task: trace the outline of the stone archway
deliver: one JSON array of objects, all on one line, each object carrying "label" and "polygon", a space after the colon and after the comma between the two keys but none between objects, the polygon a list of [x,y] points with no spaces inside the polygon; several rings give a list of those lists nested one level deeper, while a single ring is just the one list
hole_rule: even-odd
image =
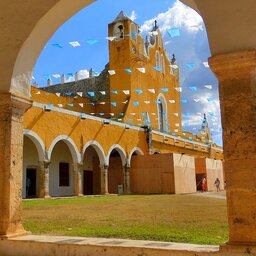
[{"label": "stone archway", "polygon": [[[254,195],[255,179],[251,179],[255,173],[256,145],[254,141],[255,133],[255,104],[254,99],[256,84],[255,74],[256,58],[255,44],[256,40],[256,34],[251,32],[256,27],[255,12],[255,0],[229,0],[217,2],[213,0],[181,0],[201,13],[207,28],[211,52],[214,57],[210,59],[210,65],[220,82],[221,113],[224,130],[224,156],[225,160],[224,167],[227,175],[228,205],[231,243],[256,243],[256,231],[255,210],[256,200]],[[71,17],[74,13],[93,1],[87,0],[74,0],[71,4],[64,0],[46,0],[40,5],[35,5],[33,0],[23,2],[15,0],[9,5],[2,1],[0,5],[1,17],[4,21],[1,25],[2,34],[0,40],[0,66],[6,68],[0,70],[1,84],[0,82],[1,100],[0,130],[3,138],[0,145],[0,175],[0,186],[2,190],[0,201],[0,236],[9,236],[25,233],[20,222],[20,196],[22,163],[21,159],[22,151],[22,130],[23,114],[31,105],[27,98],[29,91],[29,82],[34,64],[43,46],[52,34],[67,18]],[[243,206],[247,201],[249,206],[246,211]],[[15,12],[19,8],[19,13]],[[10,175],[14,179],[9,179]]]},{"label": "stone archway", "polygon": [[[108,191],[111,195],[112,194],[124,193],[124,170],[126,163],[126,154],[124,150],[121,146],[117,145],[113,145],[110,149],[107,158],[109,168],[108,169]],[[122,190],[121,192],[121,188],[122,186]]]}]

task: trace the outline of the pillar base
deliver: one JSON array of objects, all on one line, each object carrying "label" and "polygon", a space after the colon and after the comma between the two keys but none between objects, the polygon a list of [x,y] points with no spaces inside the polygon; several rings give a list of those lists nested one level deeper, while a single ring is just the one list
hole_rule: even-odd
[{"label": "pillar base", "polygon": [[219,251],[221,255],[230,255],[234,256],[249,255],[256,255],[256,244],[244,243],[232,243],[232,244],[228,242],[229,243],[224,244],[220,246],[220,251]]},{"label": "pillar base", "polygon": [[20,236],[24,236],[31,235],[31,232],[29,231],[23,230],[19,230],[21,231],[17,231],[17,232],[5,235],[0,235],[0,240],[3,240],[12,238]]}]

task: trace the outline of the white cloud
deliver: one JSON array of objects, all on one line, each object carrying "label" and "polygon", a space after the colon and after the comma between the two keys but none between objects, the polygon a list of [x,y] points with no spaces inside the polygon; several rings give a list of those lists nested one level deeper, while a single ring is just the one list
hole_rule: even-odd
[{"label": "white cloud", "polygon": [[137,16],[136,12],[134,11],[136,10],[133,10],[130,16],[130,18],[132,21],[136,20]]},{"label": "white cloud", "polygon": [[200,15],[196,12],[187,6],[181,3],[180,1],[176,0],[176,1],[173,6],[163,13],[160,13],[155,17],[149,20],[145,21],[143,25],[141,27],[141,31],[144,32],[148,32],[153,29],[152,28],[155,20],[157,20],[159,26],[163,34],[165,34],[168,29],[175,28],[185,28],[187,31],[192,32],[196,32],[202,30],[203,22],[203,21]]},{"label": "white cloud", "polygon": [[78,78],[79,80],[89,78],[89,71],[87,70],[81,70],[79,71],[78,72]]}]

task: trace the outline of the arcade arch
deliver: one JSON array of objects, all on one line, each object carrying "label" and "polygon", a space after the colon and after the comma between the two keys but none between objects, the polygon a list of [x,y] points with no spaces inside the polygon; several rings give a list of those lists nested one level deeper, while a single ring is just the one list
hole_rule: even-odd
[{"label": "arcade arch", "polygon": [[126,154],[123,148],[119,145],[113,145],[110,149],[107,157],[108,167],[109,165],[108,172],[108,192],[111,194],[120,194],[124,193],[124,170],[126,163]]}]

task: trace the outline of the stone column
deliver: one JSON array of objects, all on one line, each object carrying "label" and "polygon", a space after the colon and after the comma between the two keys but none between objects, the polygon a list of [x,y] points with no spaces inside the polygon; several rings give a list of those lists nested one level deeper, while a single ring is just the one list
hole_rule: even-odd
[{"label": "stone column", "polygon": [[39,197],[42,198],[49,198],[49,167],[51,162],[46,160],[47,161],[39,161]]},{"label": "stone column", "polygon": [[77,196],[83,196],[82,185],[82,176],[83,164],[81,163],[74,163],[73,166],[73,171],[74,177],[73,175],[74,185],[74,194]]},{"label": "stone column", "polygon": [[101,177],[101,194],[108,194],[108,170],[109,166],[105,165],[100,165]]},{"label": "stone column", "polygon": [[130,194],[130,171],[131,167],[126,165],[124,167],[124,194]]},{"label": "stone column", "polygon": [[31,101],[21,97],[16,96],[10,93],[1,93],[0,96],[0,167],[0,238],[5,238],[25,234],[27,233],[22,226],[21,221],[22,183],[23,161],[23,114],[31,105]]},{"label": "stone column", "polygon": [[219,81],[220,100],[223,130],[224,152],[224,169],[226,174],[227,188],[227,195],[228,217],[230,233],[229,244],[256,244],[256,50],[215,56],[209,59],[209,63],[211,68],[216,75]]}]

